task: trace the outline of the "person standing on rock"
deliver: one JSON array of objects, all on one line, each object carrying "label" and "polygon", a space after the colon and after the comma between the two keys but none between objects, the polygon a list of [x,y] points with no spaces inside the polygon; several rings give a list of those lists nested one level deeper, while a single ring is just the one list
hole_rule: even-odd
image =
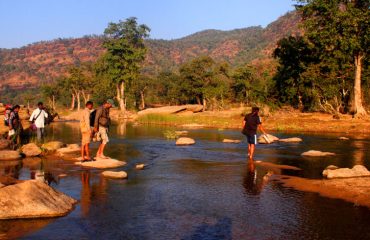
[{"label": "person standing on rock", "polygon": [[243,122],[243,128],[242,133],[247,136],[248,147],[248,151],[249,159],[252,163],[255,150],[255,146],[257,143],[257,129],[258,129],[266,135],[266,133],[263,127],[262,128],[262,123],[259,114],[259,108],[257,107],[252,107],[252,112],[246,115]]},{"label": "person standing on rock", "polygon": [[37,133],[37,141],[41,142],[44,138],[44,136],[45,130],[44,132],[45,124],[45,119],[49,118],[48,117],[48,115],[44,109],[43,103],[41,102],[38,103],[38,108],[34,110],[30,117],[29,121],[30,121],[35,125]]},{"label": "person standing on rock", "polygon": [[81,152],[82,162],[88,161],[92,160],[90,158],[89,145],[91,141],[91,136],[92,130],[90,124],[90,115],[93,108],[93,102],[89,101],[87,102],[86,103],[85,108],[80,116],[80,126],[82,138],[81,148]]},{"label": "person standing on rock", "polygon": [[22,127],[19,115],[20,106],[19,105],[15,105],[12,109],[9,115],[9,121],[8,119],[9,128],[8,139],[17,144],[20,144],[20,136],[22,129]]},{"label": "person standing on rock", "polygon": [[110,159],[104,155],[104,149],[106,145],[109,141],[108,135],[108,131],[110,123],[110,119],[109,112],[110,108],[114,106],[114,101],[111,99],[106,100],[103,105],[98,108],[97,107],[94,123],[94,132],[100,135],[101,143],[99,147],[96,155],[96,159]]}]

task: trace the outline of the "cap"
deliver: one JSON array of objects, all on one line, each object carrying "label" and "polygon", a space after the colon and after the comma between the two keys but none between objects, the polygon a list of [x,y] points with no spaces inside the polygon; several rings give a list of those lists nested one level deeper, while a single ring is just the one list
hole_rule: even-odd
[{"label": "cap", "polygon": [[108,103],[111,105],[113,106],[111,107],[115,107],[114,100],[113,99],[109,99],[105,102]]}]

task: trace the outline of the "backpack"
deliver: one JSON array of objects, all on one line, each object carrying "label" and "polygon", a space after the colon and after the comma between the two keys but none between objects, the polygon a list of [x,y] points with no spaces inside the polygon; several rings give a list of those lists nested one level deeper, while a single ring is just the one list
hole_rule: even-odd
[{"label": "backpack", "polygon": [[90,127],[94,127],[96,112],[96,110],[93,110],[90,114],[89,119],[90,123]]}]

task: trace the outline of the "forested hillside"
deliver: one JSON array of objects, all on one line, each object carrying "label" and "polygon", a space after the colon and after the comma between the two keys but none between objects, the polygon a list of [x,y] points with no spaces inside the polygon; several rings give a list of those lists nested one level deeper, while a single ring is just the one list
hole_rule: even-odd
[{"label": "forested hillside", "polygon": [[[143,70],[147,75],[155,74],[163,70],[172,70],[180,64],[202,55],[207,55],[219,62],[225,61],[234,66],[251,63],[271,70],[272,53],[279,39],[298,31],[299,18],[295,12],[285,15],[265,28],[259,27],[251,27],[229,31],[209,30],[199,32],[177,40],[147,40],[148,52]],[[32,88],[42,83],[51,82],[59,76],[65,74],[70,66],[78,66],[84,62],[94,61],[103,53],[102,38],[98,36],[87,36],[82,38],[72,39],[59,39],[31,44],[21,48],[11,49],[0,49],[0,89],[10,88],[15,89]]]}]

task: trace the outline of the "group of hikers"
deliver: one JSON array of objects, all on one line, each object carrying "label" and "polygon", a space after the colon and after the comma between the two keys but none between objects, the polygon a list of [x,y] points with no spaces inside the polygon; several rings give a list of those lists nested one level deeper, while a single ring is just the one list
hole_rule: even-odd
[{"label": "group of hikers", "polygon": [[[8,140],[12,140],[13,143],[19,144],[21,140],[21,135],[23,131],[23,128],[19,114],[20,109],[21,109],[20,105],[13,105],[8,104],[5,105],[4,120],[4,125],[9,128],[7,136]],[[36,132],[37,137],[37,141],[40,142],[44,139],[44,135],[45,131],[44,130],[45,126],[49,121],[49,115],[42,102],[39,102],[36,109],[31,113],[29,120],[31,123],[30,129]],[[29,115],[29,110],[27,110],[27,111]]]}]

